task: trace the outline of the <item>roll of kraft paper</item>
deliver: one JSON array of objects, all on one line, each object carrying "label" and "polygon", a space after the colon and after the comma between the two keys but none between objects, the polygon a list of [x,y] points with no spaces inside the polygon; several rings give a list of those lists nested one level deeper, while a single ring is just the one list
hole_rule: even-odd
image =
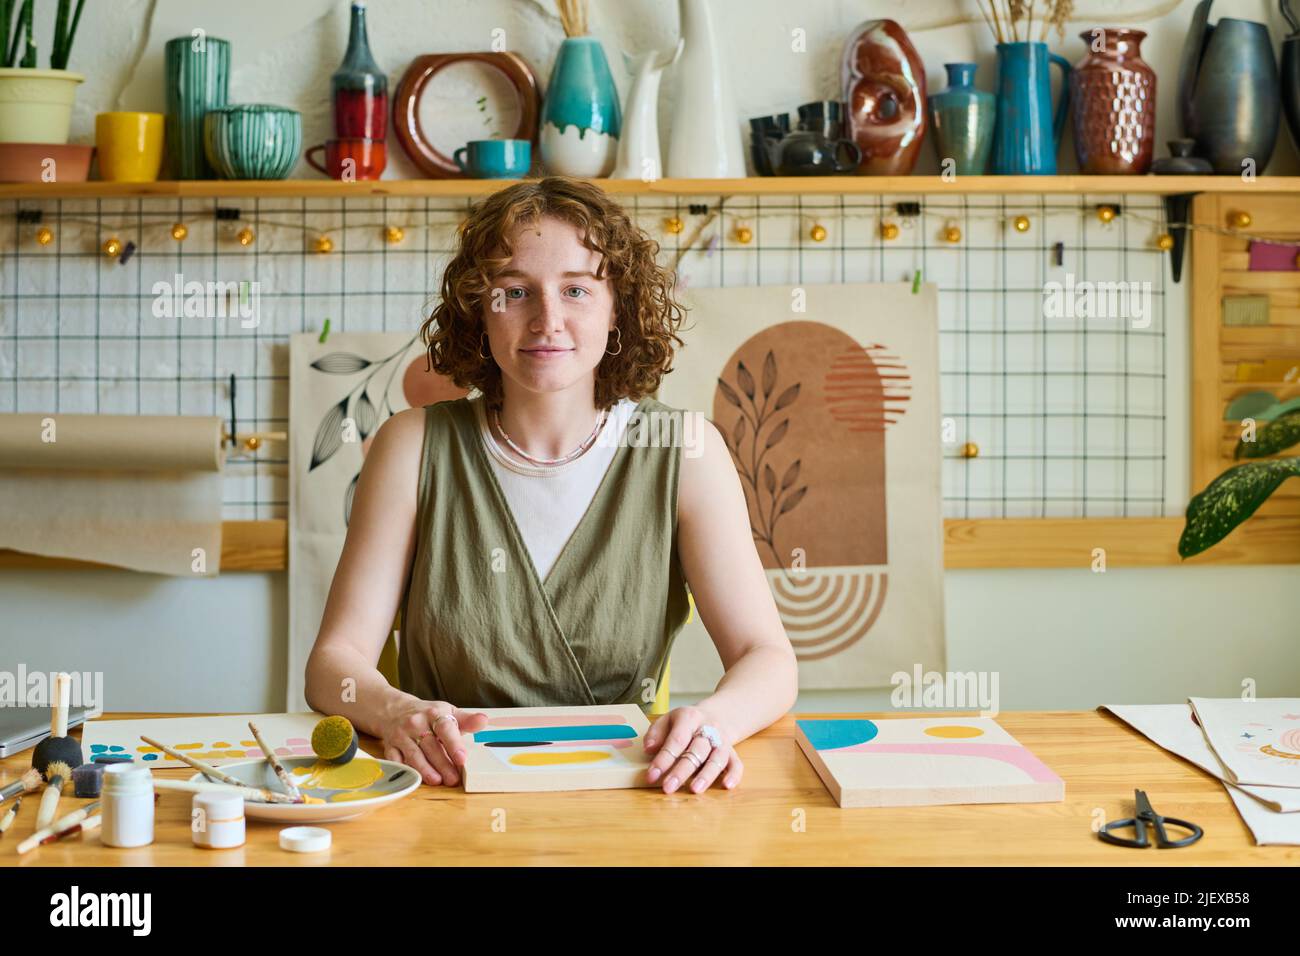
[{"label": "roll of kraft paper", "polygon": [[0,547],[35,554],[107,564],[141,571],[182,576],[215,575],[220,571],[223,466],[223,421],[217,417],[87,415],[54,413],[0,414]]}]

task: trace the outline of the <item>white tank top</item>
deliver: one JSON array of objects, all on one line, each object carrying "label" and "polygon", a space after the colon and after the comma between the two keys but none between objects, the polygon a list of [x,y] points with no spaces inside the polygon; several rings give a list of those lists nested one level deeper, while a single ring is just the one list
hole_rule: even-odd
[{"label": "white tank top", "polygon": [[575,460],[559,466],[535,466],[518,459],[501,445],[488,425],[485,404],[481,396],[469,399],[474,407],[480,433],[489,454],[489,459],[540,579],[544,580],[589,506],[619,446],[630,415],[638,405],[624,397],[611,410],[600,435],[590,448]]}]

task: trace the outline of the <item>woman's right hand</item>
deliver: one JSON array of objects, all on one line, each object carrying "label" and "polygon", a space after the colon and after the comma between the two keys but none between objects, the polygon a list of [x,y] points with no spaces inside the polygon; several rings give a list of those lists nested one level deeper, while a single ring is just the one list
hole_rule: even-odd
[{"label": "woman's right hand", "polygon": [[381,737],[385,759],[405,764],[417,770],[425,784],[455,786],[460,783],[460,768],[465,764],[466,750],[462,735],[483,729],[488,721],[484,713],[460,709],[445,701],[420,701],[416,700],[384,721]]}]

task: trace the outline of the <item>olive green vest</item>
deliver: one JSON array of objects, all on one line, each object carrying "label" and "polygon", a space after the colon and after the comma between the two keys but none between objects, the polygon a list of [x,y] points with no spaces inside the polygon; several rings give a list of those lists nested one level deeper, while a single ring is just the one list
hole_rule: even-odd
[{"label": "olive green vest", "polygon": [[[544,580],[540,579],[490,462],[470,400],[464,398],[427,405],[419,487],[415,552],[405,592],[399,650],[399,687],[421,699],[444,700],[461,707],[549,706],[636,703],[648,709],[661,682],[672,641],[690,613],[688,591],[678,558],[676,514],[681,442],[620,443],[588,508]],[[680,437],[681,411],[646,397],[636,411],[670,416]],[[635,413],[627,432],[634,437]]]}]

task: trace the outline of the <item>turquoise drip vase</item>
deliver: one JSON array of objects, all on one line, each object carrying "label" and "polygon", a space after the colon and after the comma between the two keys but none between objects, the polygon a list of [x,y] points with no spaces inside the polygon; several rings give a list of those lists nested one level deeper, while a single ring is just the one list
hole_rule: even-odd
[{"label": "turquoise drip vase", "polygon": [[985,173],[991,152],[997,113],[997,99],[993,94],[976,89],[974,85],[977,68],[975,63],[947,63],[945,67],[948,77],[948,89],[929,97],[931,136],[943,173],[951,172],[957,175],[981,175]]},{"label": "turquoise drip vase", "polygon": [[552,70],[543,105],[540,142],[543,164],[548,172],[577,176],[595,176],[608,175],[614,161],[622,124],[619,96],[602,45],[593,37],[568,37],[561,45]]},{"label": "turquoise drip vase", "polygon": [[[997,115],[991,173],[1005,175],[1055,175],[1056,157],[1070,100],[1070,65],[1064,58],[1049,52],[1047,44],[1039,42],[997,43],[999,77],[997,99]],[[1049,65],[1057,65],[1062,70],[1062,80],[1055,109],[1052,104]]]}]

